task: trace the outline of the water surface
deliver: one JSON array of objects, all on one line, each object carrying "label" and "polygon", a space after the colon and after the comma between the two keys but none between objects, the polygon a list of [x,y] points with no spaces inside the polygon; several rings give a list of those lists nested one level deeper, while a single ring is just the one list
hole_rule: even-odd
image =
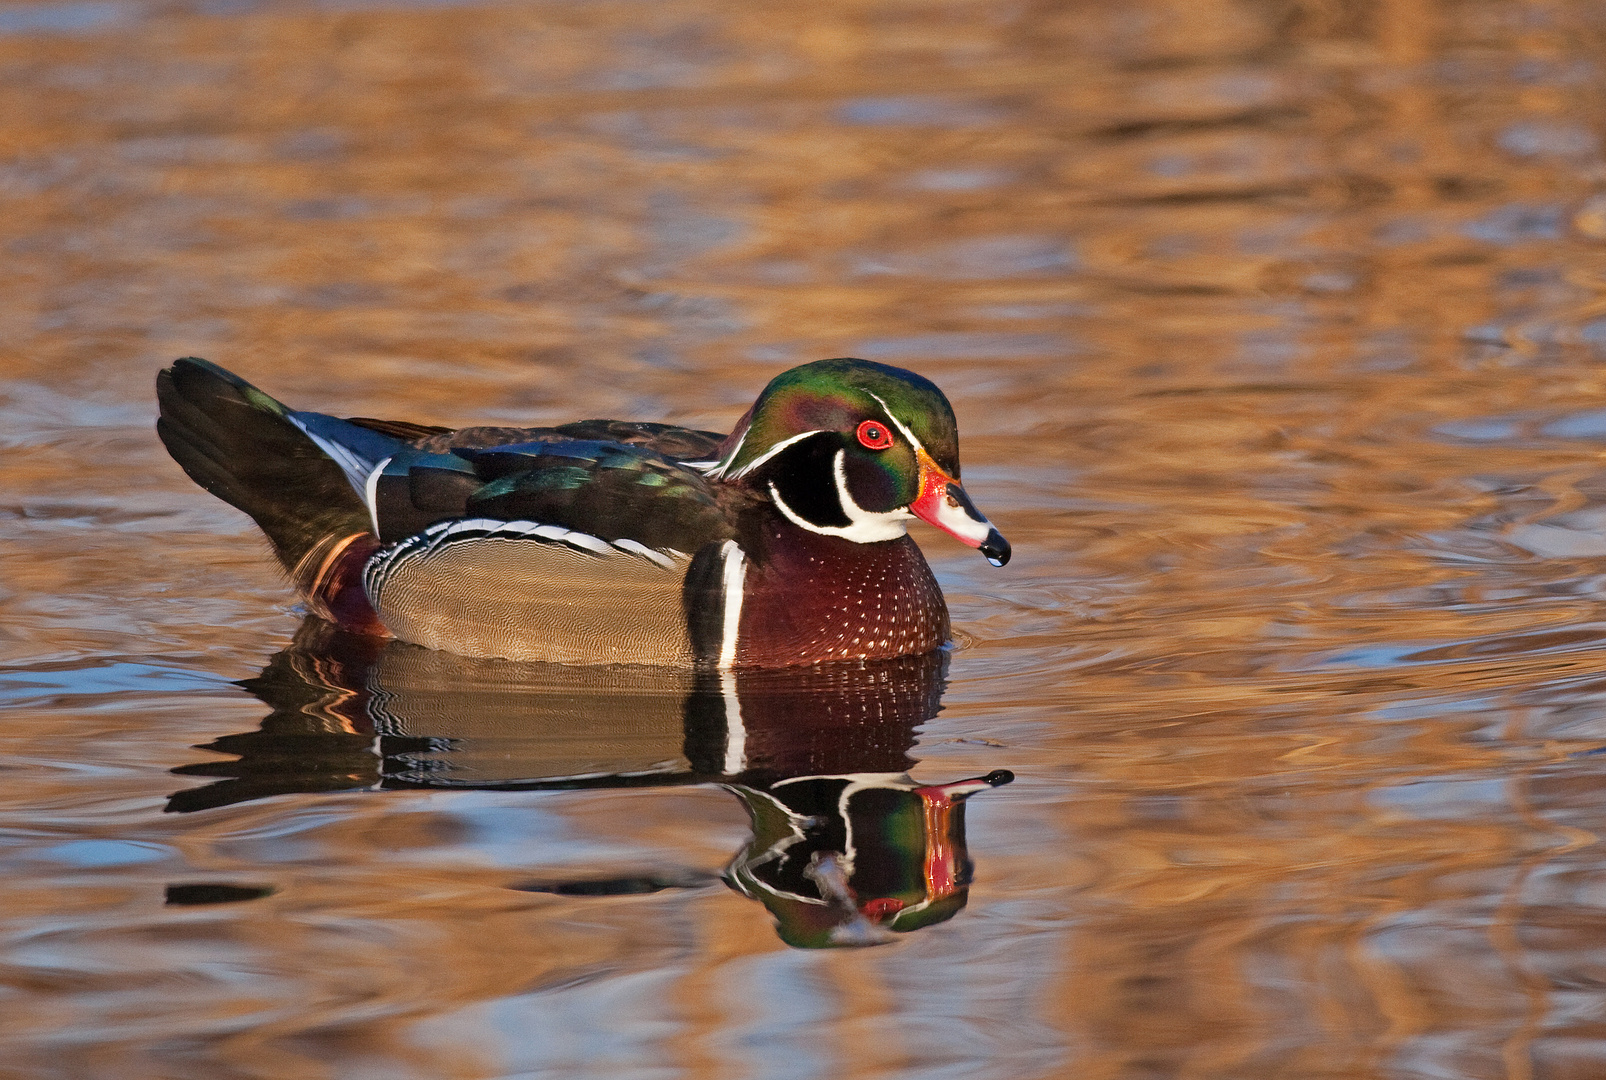
[{"label": "water surface", "polygon": [[[1606,753],[1606,374],[1606,18],[1580,2],[1018,3],[409,2],[405,0],[67,0],[0,6],[0,822],[0,1073],[33,1077],[611,1077],[1586,1078],[1606,1072]],[[947,390],[959,416],[967,486],[1017,552],[1001,571],[936,534],[920,534],[954,611],[957,647],[937,665],[731,688],[629,673],[489,672],[399,650],[357,655],[307,629],[251,525],[168,462],[152,432],[154,370],[188,353],[225,363],[296,406],[447,424],[623,417],[727,430],[771,375],[799,361],[849,354],[916,368]],[[817,821],[799,851],[837,852],[850,825],[881,872],[863,891],[933,915],[884,935],[851,909],[812,922],[846,872],[762,859],[761,839],[790,836],[786,808]],[[939,785],[1003,770],[1016,779],[944,811]],[[794,780],[847,773],[872,778],[833,824],[834,791]]]}]

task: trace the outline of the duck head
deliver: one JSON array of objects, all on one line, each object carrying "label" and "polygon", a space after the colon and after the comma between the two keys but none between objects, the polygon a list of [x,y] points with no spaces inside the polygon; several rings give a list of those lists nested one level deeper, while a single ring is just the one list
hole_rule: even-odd
[{"label": "duck head", "polygon": [[705,468],[709,478],[739,484],[768,497],[793,524],[812,532],[869,544],[904,536],[909,519],[920,518],[983,553],[994,565],[1003,566],[1012,554],[1008,542],[975,507],[961,485],[956,424],[951,405],[935,384],[911,371],[860,359],[842,358],[819,361],[791,369],[772,380],[720,447],[717,459]]}]

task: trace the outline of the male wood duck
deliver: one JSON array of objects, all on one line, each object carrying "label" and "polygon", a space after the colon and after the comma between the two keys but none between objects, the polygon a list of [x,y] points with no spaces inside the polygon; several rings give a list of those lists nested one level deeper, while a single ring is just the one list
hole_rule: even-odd
[{"label": "male wood duck", "polygon": [[242,379],[204,359],[184,358],[158,374],[159,436],[192,480],[254,518],[311,610],[340,626],[469,656],[576,663],[706,664],[729,670],[923,654],[944,644],[950,622],[940,588],[905,526],[918,516],[1003,566],[1011,548],[961,488],[955,419],[938,387],[910,371],[859,359],[827,359],[788,370],[771,381],[729,436],[654,423],[590,420],[549,428],[447,428],[291,410]]}]

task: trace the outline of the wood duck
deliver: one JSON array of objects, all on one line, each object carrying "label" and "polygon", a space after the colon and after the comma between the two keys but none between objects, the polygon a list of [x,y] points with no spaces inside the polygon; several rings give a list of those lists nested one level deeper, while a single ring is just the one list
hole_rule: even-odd
[{"label": "wood duck", "polygon": [[240,378],[205,360],[185,357],[157,375],[160,438],[191,479],[255,519],[310,609],[344,629],[385,636],[468,656],[559,662],[774,667],[927,653],[947,641],[950,621],[940,588],[905,527],[918,516],[1003,566],[1011,548],[960,487],[956,425],[951,407],[936,385],[913,372],[861,359],[833,359],[802,365],[774,378],[728,436],[649,422],[589,420],[551,428],[447,428],[291,410]]}]

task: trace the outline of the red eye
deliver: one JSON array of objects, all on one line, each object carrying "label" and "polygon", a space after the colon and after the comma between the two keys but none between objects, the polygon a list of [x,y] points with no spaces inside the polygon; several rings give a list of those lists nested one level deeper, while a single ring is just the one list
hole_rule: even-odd
[{"label": "red eye", "polygon": [[875,450],[882,450],[889,447],[894,443],[892,437],[885,426],[873,420],[866,420],[857,427],[857,438],[865,447]]}]

